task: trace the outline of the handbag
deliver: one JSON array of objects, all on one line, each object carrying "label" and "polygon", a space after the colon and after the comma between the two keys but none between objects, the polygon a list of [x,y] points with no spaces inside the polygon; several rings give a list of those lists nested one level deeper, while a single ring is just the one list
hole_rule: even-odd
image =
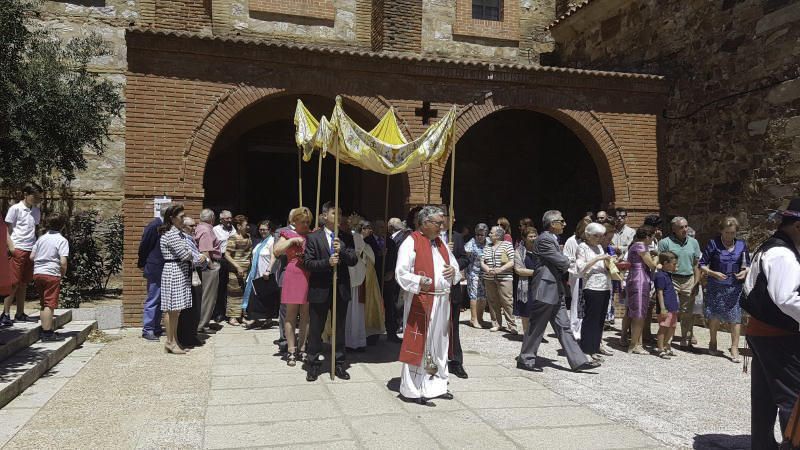
[{"label": "handbag", "polygon": [[791,448],[796,449],[800,448],[800,397],[795,403],[795,404],[787,424],[784,434],[785,439],[791,446]]}]

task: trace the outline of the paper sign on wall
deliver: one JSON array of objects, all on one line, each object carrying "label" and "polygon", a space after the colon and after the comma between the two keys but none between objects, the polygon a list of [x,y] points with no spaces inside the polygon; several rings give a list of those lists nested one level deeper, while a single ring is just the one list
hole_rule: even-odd
[{"label": "paper sign on wall", "polygon": [[162,209],[166,209],[172,201],[171,197],[162,196],[160,197],[155,197],[153,201],[154,217],[161,217],[161,213]]}]

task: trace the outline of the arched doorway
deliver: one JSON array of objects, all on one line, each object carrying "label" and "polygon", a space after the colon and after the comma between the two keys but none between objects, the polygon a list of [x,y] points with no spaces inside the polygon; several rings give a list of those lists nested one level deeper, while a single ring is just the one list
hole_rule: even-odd
[{"label": "arched doorway", "polygon": [[[334,106],[334,99],[320,96],[302,95],[283,95],[268,98],[248,108],[228,123],[215,142],[207,161],[204,174],[204,206],[219,211],[226,208],[236,214],[246,214],[252,222],[267,218],[284,225],[289,210],[298,205],[298,151],[295,143],[293,118],[297,99],[301,99],[309,110],[317,117],[324,115],[329,116]],[[385,177],[342,164],[340,168],[340,203],[346,213],[355,212],[373,219],[384,218]],[[303,203],[313,211],[316,200],[316,191],[318,160],[316,156],[311,161],[302,163],[303,191]],[[323,161],[321,201],[333,200],[335,181],[335,158],[328,156]],[[370,129],[380,120],[354,103],[345,101],[344,110],[362,127]],[[392,183],[391,205],[396,208],[404,202],[403,182],[396,176]]]},{"label": "arched doorway", "polygon": [[[492,226],[501,215],[510,218],[515,239],[518,219],[531,216],[539,229],[542,214],[549,209],[559,209],[568,221],[568,233],[572,230],[577,220],[588,210],[594,211],[604,203],[603,192],[597,166],[581,140],[566,126],[550,116],[529,110],[507,109],[490,114],[471,126],[456,144],[456,170],[454,202],[458,227],[467,226],[471,227],[482,221]],[[442,181],[442,197],[446,202],[450,194],[450,162],[448,161]]]}]

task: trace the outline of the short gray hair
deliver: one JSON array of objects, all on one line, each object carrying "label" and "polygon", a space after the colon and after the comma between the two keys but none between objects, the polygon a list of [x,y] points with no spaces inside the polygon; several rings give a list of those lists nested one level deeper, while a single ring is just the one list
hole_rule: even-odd
[{"label": "short gray hair", "polygon": [[195,224],[195,220],[191,217],[189,216],[185,216],[183,220],[183,224],[186,225]]},{"label": "short gray hair", "polygon": [[389,229],[393,232],[400,231],[402,231],[405,227],[403,223],[399,218],[395,217],[389,219],[388,224]]},{"label": "short gray hair", "polygon": [[593,222],[587,225],[584,232],[586,236],[596,236],[601,237],[605,235],[606,231],[606,227],[599,223]]},{"label": "short gray hair", "polygon": [[220,219],[225,218],[230,218],[232,217],[232,213],[228,210],[222,210],[219,215]]},{"label": "short gray hair", "polygon": [[673,227],[682,221],[686,221],[688,225],[688,220],[685,218],[681,216],[676,216],[670,222]]},{"label": "short gray hair", "polygon": [[480,232],[488,233],[489,229],[487,224],[483,223],[478,223],[475,227],[474,231],[476,235],[479,231]]},{"label": "short gray hair", "polygon": [[203,209],[200,214],[200,221],[208,223],[213,223],[213,222],[215,218],[215,214],[213,210],[209,209]]},{"label": "short gray hair", "polygon": [[545,230],[549,229],[551,226],[553,221],[557,220],[557,218],[562,216],[561,212],[557,210],[547,210],[543,215],[542,221],[542,225]]},{"label": "short gray hair", "polygon": [[417,215],[417,223],[421,224],[426,221],[428,221],[432,218],[436,216],[440,215],[444,216],[445,215],[444,211],[440,208],[436,206],[429,205],[422,208]]},{"label": "short gray hair", "polygon": [[490,231],[492,236],[501,239],[504,237],[505,233],[505,229],[502,227],[498,225],[492,227]]}]

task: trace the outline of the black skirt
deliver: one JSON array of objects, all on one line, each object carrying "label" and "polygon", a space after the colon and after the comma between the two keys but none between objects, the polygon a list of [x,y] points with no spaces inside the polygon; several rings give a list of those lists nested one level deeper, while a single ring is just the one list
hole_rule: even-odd
[{"label": "black skirt", "polygon": [[268,320],[278,317],[278,311],[280,304],[280,291],[275,280],[274,274],[266,281],[260,277],[253,281],[253,288],[248,303],[247,312],[247,318],[251,320]]}]

